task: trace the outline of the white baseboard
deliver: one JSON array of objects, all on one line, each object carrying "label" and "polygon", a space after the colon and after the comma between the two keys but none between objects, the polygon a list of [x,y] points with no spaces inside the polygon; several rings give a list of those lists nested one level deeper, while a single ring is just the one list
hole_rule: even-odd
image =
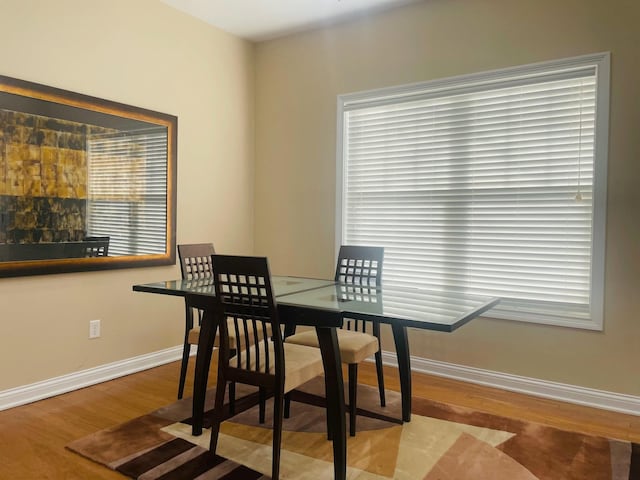
[{"label": "white baseboard", "polygon": [[[439,376],[525,394],[640,416],[640,397],[608,392],[507,374],[432,360],[419,357],[411,357],[411,363],[413,371]],[[0,411],[92,385],[175,361],[180,359],[182,354],[182,345],[135,357],[35,383],[0,392]],[[397,366],[397,358],[394,352],[383,352],[383,360],[386,365]]]},{"label": "white baseboard", "polygon": [[0,392],[0,411],[85,387],[144,370],[181,359],[182,355],[182,345],[123,360],[31,384],[7,390]]},{"label": "white baseboard", "polygon": [[[615,393],[524,377],[453,364],[417,357],[411,357],[411,367],[413,371],[434,375],[515,392],[597,408],[640,416],[640,397]],[[397,366],[397,359],[394,352],[383,352],[383,363],[390,365]]]}]

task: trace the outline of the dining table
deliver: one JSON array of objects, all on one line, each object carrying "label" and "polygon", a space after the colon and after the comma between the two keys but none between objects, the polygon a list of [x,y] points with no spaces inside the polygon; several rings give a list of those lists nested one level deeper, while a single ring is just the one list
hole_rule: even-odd
[{"label": "dining table", "polygon": [[[334,465],[334,479],[346,479],[347,460],[344,385],[336,329],[342,327],[345,319],[364,320],[390,325],[395,345],[401,390],[401,422],[409,422],[411,418],[411,359],[409,351],[408,328],[445,332],[452,332],[491,309],[501,300],[497,297],[474,295],[464,291],[449,289],[430,289],[398,284],[388,284],[373,286],[344,284],[331,280],[273,275],[271,281],[285,335],[291,334],[299,326],[314,327],[317,333],[325,372],[327,420],[333,443]],[[133,291],[181,297],[191,306],[202,310],[201,330],[197,352],[192,405],[192,433],[197,436],[202,433],[207,382],[217,326],[215,292],[212,278],[190,280],[182,279],[135,285]]]}]

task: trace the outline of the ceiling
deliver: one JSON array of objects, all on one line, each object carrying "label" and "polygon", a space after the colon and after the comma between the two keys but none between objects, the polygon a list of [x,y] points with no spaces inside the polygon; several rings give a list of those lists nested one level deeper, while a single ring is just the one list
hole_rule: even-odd
[{"label": "ceiling", "polygon": [[263,41],[357,16],[368,14],[421,0],[161,0],[166,4],[237,36],[253,41]]}]

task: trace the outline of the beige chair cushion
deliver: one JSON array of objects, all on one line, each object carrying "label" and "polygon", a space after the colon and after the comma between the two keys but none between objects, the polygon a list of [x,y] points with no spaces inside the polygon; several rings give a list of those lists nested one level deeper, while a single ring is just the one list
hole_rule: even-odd
[{"label": "beige chair cushion", "polygon": [[319,349],[307,347],[300,345],[288,344],[284,344],[285,368],[285,381],[284,392],[288,392],[316,377],[324,374],[324,368],[321,354]]},{"label": "beige chair cushion", "polygon": [[[284,344],[285,372],[285,378],[284,393],[288,392],[312,379],[324,373],[324,369],[320,350],[316,348],[293,344]],[[269,372],[265,372],[266,366],[263,342],[260,343],[260,364],[258,368],[261,372],[275,374],[275,355],[273,349],[273,342],[269,340]],[[249,370],[256,371],[256,347],[252,346],[247,350],[238,355],[240,361],[242,370],[246,368],[246,355],[249,355]],[[232,368],[236,366],[236,360],[231,359],[229,364]]]},{"label": "beige chair cushion", "polygon": [[[337,335],[339,348],[341,356],[341,361],[348,364],[359,363],[377,352],[379,348],[378,341],[376,337],[367,333],[359,332],[343,329],[337,329]],[[309,330],[290,336],[285,339],[286,344],[292,344],[303,345],[313,347],[319,347],[318,339],[315,330]]]},{"label": "beige chair cushion", "polygon": [[[237,344],[233,320],[229,319],[227,322],[229,335],[229,348],[233,349],[237,349]],[[195,327],[189,331],[188,340],[189,344],[197,345],[198,343],[200,331],[200,327]],[[248,326],[248,331],[251,343],[253,340],[253,328],[250,323]],[[220,345],[219,341],[220,337],[218,333],[214,342],[214,347],[219,347]],[[271,336],[271,326],[267,324],[267,334]],[[262,331],[258,330],[258,339],[261,340],[263,336]]]}]

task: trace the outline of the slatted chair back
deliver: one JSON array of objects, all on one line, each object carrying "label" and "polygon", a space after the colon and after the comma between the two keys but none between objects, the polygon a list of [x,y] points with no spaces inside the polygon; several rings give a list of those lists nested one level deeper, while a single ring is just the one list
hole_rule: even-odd
[{"label": "slatted chair back", "polygon": [[[270,388],[280,388],[284,383],[284,363],[283,342],[280,328],[276,303],[271,284],[267,259],[263,257],[249,257],[213,255],[212,260],[213,265],[215,293],[219,303],[220,357],[220,368],[225,370],[224,377],[229,380]],[[229,343],[229,329],[234,329],[235,338],[240,348],[236,349],[234,358],[230,358],[232,352]]]},{"label": "slatted chair back", "polygon": [[[384,254],[384,247],[360,246],[350,246],[344,245],[340,247],[334,280],[340,284],[340,296],[342,300],[363,301],[375,301],[377,288],[381,285]],[[364,320],[346,319],[343,328],[350,330],[365,332],[371,323]]]},{"label": "slatted chair back", "polygon": [[109,245],[110,241],[110,236],[91,236],[84,238],[85,246],[85,257],[104,257],[108,256]]},{"label": "slatted chair back", "polygon": [[[213,244],[209,243],[203,243],[201,244],[184,244],[178,245],[178,253],[180,262],[182,278],[186,280],[196,280],[212,278],[213,274],[211,261],[211,257],[215,252]],[[196,326],[200,325],[203,312],[192,307],[185,301],[186,308],[187,328],[189,330]],[[193,320],[197,319],[197,323]]]},{"label": "slatted chair back", "polygon": [[180,262],[182,278],[188,280],[193,280],[209,278],[213,276],[211,261],[211,256],[215,253],[213,244],[209,243],[201,244],[186,244],[178,245],[178,251]]}]

